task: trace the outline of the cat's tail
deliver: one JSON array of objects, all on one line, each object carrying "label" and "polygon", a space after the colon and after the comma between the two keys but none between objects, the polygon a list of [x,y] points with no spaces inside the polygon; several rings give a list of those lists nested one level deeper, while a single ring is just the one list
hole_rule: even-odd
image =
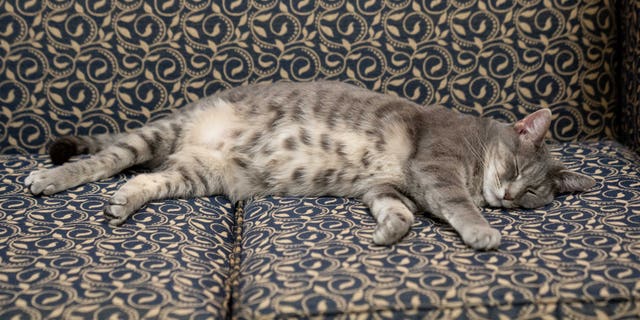
[{"label": "cat's tail", "polygon": [[98,134],[100,135],[88,136],[63,136],[55,140],[49,149],[49,155],[53,164],[60,165],[68,161],[73,156],[84,154],[93,154],[101,150],[108,145],[112,144],[115,138],[113,134]]}]

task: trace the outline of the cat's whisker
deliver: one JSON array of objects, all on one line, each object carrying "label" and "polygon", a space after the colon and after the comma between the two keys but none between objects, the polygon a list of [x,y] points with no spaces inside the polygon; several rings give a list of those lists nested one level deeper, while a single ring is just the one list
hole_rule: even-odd
[{"label": "cat's whisker", "polygon": [[477,144],[482,150],[477,150],[475,146],[471,143],[467,137],[464,137],[465,144],[466,144],[469,150],[479,162],[483,168],[485,163],[486,148],[482,142],[481,142]]}]

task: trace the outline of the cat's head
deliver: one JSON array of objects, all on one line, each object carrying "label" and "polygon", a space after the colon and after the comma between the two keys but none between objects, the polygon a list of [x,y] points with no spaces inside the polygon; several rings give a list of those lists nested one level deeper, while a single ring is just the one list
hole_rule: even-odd
[{"label": "cat's head", "polygon": [[542,109],[513,124],[501,128],[501,133],[488,148],[485,163],[482,191],[486,202],[491,206],[498,207],[513,207],[536,208],[550,203],[556,194],[570,192],[584,191],[592,187],[595,183],[594,179],[582,174],[569,171],[558,161],[552,158],[544,142],[544,138],[550,126],[551,112],[547,109]]}]

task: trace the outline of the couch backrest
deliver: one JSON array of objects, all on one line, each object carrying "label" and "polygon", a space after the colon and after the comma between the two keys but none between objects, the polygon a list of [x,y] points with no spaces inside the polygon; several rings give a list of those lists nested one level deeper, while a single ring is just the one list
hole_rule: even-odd
[{"label": "couch backrest", "polygon": [[48,141],[53,137],[68,134],[91,134],[137,127],[191,101],[222,89],[256,81],[340,79],[379,91],[400,95],[423,104],[441,104],[460,111],[512,121],[541,107],[549,107],[553,112],[552,137],[561,140],[574,140],[612,135],[610,125],[615,116],[616,96],[613,70],[615,41],[614,9],[608,1],[568,2],[549,0],[523,1],[437,1],[361,0],[355,1],[315,0],[257,1],[28,1],[6,0],[0,5],[0,153],[44,153]]},{"label": "couch backrest", "polygon": [[640,153],[640,2],[632,0],[621,0],[616,3],[618,9],[619,25],[618,29],[620,54],[621,59],[619,77],[618,95],[620,99],[621,109],[617,117],[619,121],[617,121],[618,137],[638,153]]}]

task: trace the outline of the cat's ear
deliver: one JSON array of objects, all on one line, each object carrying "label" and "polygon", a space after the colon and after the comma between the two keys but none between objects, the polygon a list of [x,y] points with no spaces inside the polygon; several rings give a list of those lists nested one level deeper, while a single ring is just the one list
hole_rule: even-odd
[{"label": "cat's ear", "polygon": [[532,143],[536,146],[540,146],[543,142],[550,125],[551,119],[551,112],[547,109],[541,109],[515,123],[513,126],[515,130],[519,135],[521,141]]},{"label": "cat's ear", "polygon": [[594,179],[586,175],[579,173],[569,171],[565,169],[559,171],[555,174],[554,181],[560,193],[585,191],[593,187],[596,183]]}]

